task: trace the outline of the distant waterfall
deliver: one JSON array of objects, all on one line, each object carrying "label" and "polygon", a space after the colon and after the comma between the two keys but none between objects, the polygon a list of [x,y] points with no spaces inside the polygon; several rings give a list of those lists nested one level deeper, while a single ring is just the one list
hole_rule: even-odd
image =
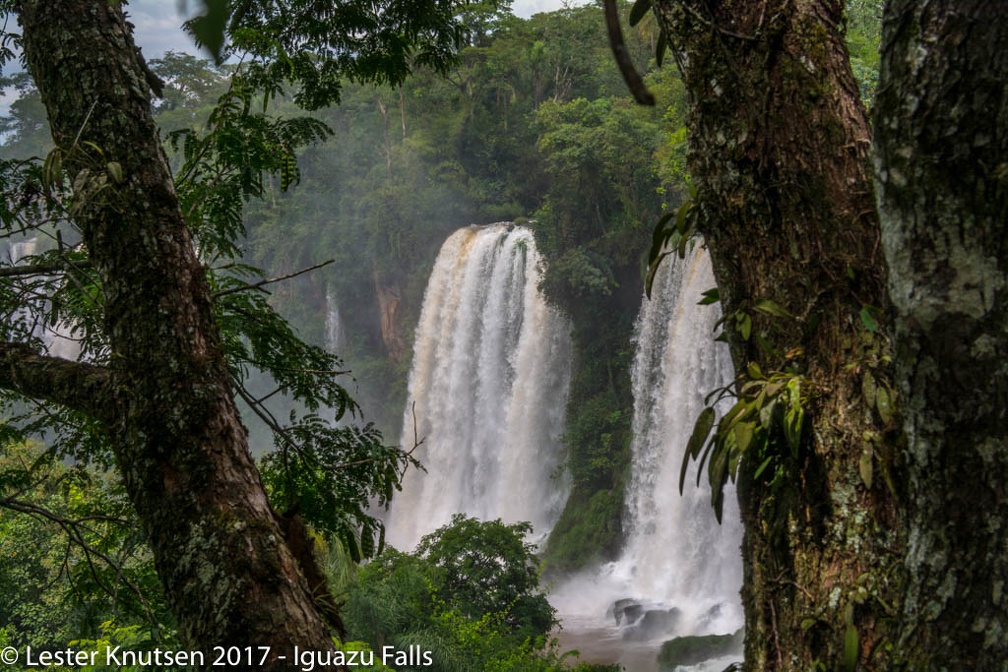
[{"label": "distant waterfall", "polygon": [[539,291],[539,259],[530,230],[512,225],[498,224],[457,230],[442,246],[427,286],[417,331],[401,443],[408,449],[416,436],[423,442],[414,454],[428,471],[409,470],[386,518],[388,543],[410,551],[423,535],[448,522],[456,511],[483,519],[501,518],[506,522],[531,521],[537,538],[544,536],[555,523],[566,500],[567,488],[561,473],[562,456],[561,441],[571,364],[570,324],[546,304]]},{"label": "distant waterfall", "polygon": [[691,465],[681,497],[678,484],[685,447],[708,393],[732,380],[733,372],[727,346],[714,340],[713,326],[721,315],[718,305],[698,305],[704,291],[716,287],[706,249],[698,245],[682,260],[670,255],[659,270],[650,301],[645,301],[638,319],[636,337],[637,352],[632,372],[635,403],[632,477],[628,495],[627,519],[628,537],[620,570],[629,580],[634,594],[679,608],[701,628],[724,619],[729,627],[741,627],[740,589],[742,577],[740,545],[742,532],[734,489],[726,493],[722,525],[714,518],[706,474],[696,486],[696,464]]},{"label": "distant waterfall", "polygon": [[334,291],[330,288],[326,293],[327,315],[325,327],[326,329],[326,347],[329,352],[340,354],[346,343],[346,336],[341,315]]},{"label": "distant waterfall", "polygon": [[[49,355],[74,360],[80,357],[81,349],[80,345],[71,335],[71,325],[61,322],[51,326],[42,316],[27,308],[23,308],[12,315],[13,321],[20,322],[24,329],[42,340]],[[6,243],[5,254],[11,265],[17,265],[27,258],[37,254],[38,238],[34,237],[22,241]]]}]

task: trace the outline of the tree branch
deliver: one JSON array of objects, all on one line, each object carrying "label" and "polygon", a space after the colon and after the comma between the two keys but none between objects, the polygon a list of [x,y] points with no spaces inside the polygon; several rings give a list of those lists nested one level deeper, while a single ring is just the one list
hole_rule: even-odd
[{"label": "tree branch", "polygon": [[216,299],[223,296],[249,290],[260,289],[265,285],[287,280],[305,274],[334,263],[335,259],[331,259],[314,265],[285,275],[266,279],[253,283],[237,287],[230,288],[215,292],[212,296]]},{"label": "tree branch", "polygon": [[[50,275],[67,270],[68,265],[65,261],[61,263],[43,263],[28,265],[0,267],[0,277],[13,277],[39,275]],[[83,266],[79,262],[77,266]]]},{"label": "tree branch", "polygon": [[615,0],[604,0],[605,17],[610,44],[613,55],[625,82],[633,95],[637,103],[650,106],[655,105],[655,99],[653,95],[647,88],[634,66],[627,50],[620,26],[618,12]]},{"label": "tree branch", "polygon": [[32,347],[22,343],[0,342],[0,388],[10,390],[32,398],[53,402],[83,413],[102,421],[111,421],[113,417],[113,408],[108,398],[109,372],[104,367],[38,354]]}]

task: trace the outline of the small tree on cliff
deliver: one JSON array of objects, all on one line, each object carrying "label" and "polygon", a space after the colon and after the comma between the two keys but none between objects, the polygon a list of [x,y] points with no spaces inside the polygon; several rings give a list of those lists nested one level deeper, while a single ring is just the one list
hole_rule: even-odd
[{"label": "small tree on cliff", "polygon": [[[0,349],[0,389],[48,405],[46,417],[72,436],[65,445],[83,460],[111,456],[144,528],[161,581],[187,646],[210,651],[213,645],[272,646],[271,666],[294,645],[321,650],[333,645],[296,553],[298,525],[273,513],[251,458],[235,399],[236,391],[263,414],[261,402],[243,393],[242,381],[252,367],[272,372],[280,388],[314,410],[324,404],[347,410],[353,403],[333,378],[338,361],[299,342],[255,292],[264,284],[251,270],[229,261],[236,258],[242,200],[262,193],[265,175],[277,171],[285,188],[297,178],[293,148],[326,134],[314,121],[276,121],[254,113],[253,91],[271,98],[293,81],[296,101],[313,108],[337,100],[342,76],[375,81],[399,81],[413,62],[437,65],[450,61],[459,34],[452,2],[352,2],[320,15],[314,2],[234,4],[235,14],[217,17],[251,58],[213,114],[207,136],[189,132],[177,136],[185,161],[176,187],[151,115],[151,92],[160,88],[134,44],[119,3],[100,0],[23,1],[2,3],[5,11],[15,13],[24,35],[3,37],[18,40],[47,111],[56,147],[44,163],[12,162],[4,165],[3,235],[30,232],[52,235],[56,247],[44,256],[3,267],[4,324]],[[369,497],[388,498],[405,455],[383,447],[371,430],[335,431],[310,414],[286,428],[275,422],[285,468],[301,460],[338,476],[344,499],[329,503],[345,521],[341,531],[362,541],[361,553],[373,546],[379,527],[363,512]],[[70,320],[86,354],[80,362],[52,356],[25,315],[37,314],[47,327]]]},{"label": "small tree on cliff", "polygon": [[[1008,658],[1004,593],[1005,449],[1005,298],[1006,48],[1008,25],[999,2],[891,2],[886,12],[882,70],[877,101],[879,210],[875,206],[869,121],[847,59],[842,1],[746,0],[712,3],[701,0],[653,0],[654,11],[689,92],[689,165],[697,193],[682,224],[667,233],[699,229],[710,249],[736,367],[738,403],[717,425],[708,458],[714,487],[736,477],[744,524],[746,667],[755,670],[870,668],[973,669],[996,667]],[[639,0],[633,14],[641,16],[652,2]],[[891,365],[895,337],[898,367]]]}]

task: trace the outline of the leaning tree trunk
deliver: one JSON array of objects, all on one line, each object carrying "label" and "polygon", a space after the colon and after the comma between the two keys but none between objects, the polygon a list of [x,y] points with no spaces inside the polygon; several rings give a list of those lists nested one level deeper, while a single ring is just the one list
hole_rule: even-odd
[{"label": "leaning tree trunk", "polygon": [[[321,650],[333,647],[309,591],[277,525],[247,447],[246,434],[235,407],[205,276],[185,225],[151,112],[146,70],[117,2],[102,0],[25,1],[17,3],[27,61],[46,108],[63,166],[75,184],[76,217],[93,265],[101,277],[106,329],[111,351],[106,373],[81,367],[79,375],[95,384],[63,395],[54,389],[42,396],[97,415],[106,425],[121,475],[150,541],[158,573],[186,644],[210,653],[213,646],[268,646],[291,661],[292,645]],[[15,380],[30,380],[32,361],[25,358]],[[94,397],[84,401],[73,396],[90,393],[104,401],[99,412]]]},{"label": "leaning tree trunk", "polygon": [[[745,454],[739,468],[739,496],[745,530],[743,544],[746,669],[756,670],[854,669],[885,669],[896,613],[902,566],[899,506],[898,422],[893,416],[886,327],[889,310],[871,180],[869,123],[849,63],[843,35],[842,0],[655,0],[654,6],[684,78],[689,97],[689,166],[696,188],[696,224],[709,246],[740,384],[775,372],[802,385],[806,416],[797,450],[785,440],[787,431],[774,430],[764,455]],[[759,419],[775,427],[772,413]],[[771,465],[756,475],[768,455]]]},{"label": "leaning tree trunk", "polygon": [[907,594],[903,607],[904,631],[898,648],[913,670],[1005,670],[1008,663],[1008,410],[1008,37],[1008,7],[998,0],[984,2],[893,0],[887,8],[884,23],[882,64],[876,114],[877,185],[885,254],[891,270],[889,285],[897,320],[897,367],[904,401],[909,476]]}]

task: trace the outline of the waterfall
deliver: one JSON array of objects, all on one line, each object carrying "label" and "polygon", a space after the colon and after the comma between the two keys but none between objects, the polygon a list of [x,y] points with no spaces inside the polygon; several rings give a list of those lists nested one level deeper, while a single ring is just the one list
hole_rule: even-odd
[{"label": "waterfall", "polygon": [[706,395],[729,382],[734,374],[726,345],[714,340],[714,325],[721,316],[718,305],[698,305],[704,291],[716,287],[707,250],[698,244],[683,260],[670,256],[659,270],[650,301],[644,301],[636,329],[636,355],[632,371],[635,404],[632,477],[628,495],[626,523],[627,543],[617,571],[627,578],[635,595],[680,608],[696,629],[709,630],[717,625],[741,627],[741,607],[738,593],[742,577],[740,546],[742,533],[734,490],[727,485],[722,525],[717,523],[710,503],[710,488],[704,475],[696,486],[696,462],[690,466],[682,496],[678,486],[681,466],[687,442]]},{"label": "waterfall", "polygon": [[[733,486],[726,486],[722,525],[715,520],[706,476],[696,486],[696,462],[691,465],[681,497],[678,484],[685,447],[708,393],[732,380],[733,373],[727,346],[714,340],[714,326],[721,316],[719,305],[697,305],[705,291],[716,286],[706,249],[698,243],[683,260],[674,255],[665,259],[656,276],[651,300],[644,299],[635,328],[636,356],[631,370],[634,400],[631,478],[627,490],[624,524],[626,540],[620,559],[572,578],[555,589],[551,599],[563,621],[562,645],[578,648],[592,660],[620,662],[633,671],[655,670],[658,644],[677,636],[733,633],[743,626],[743,617],[739,594],[742,578],[740,545],[742,530]],[[696,668],[720,670],[739,656],[734,653]]]},{"label": "waterfall", "polygon": [[326,294],[327,313],[326,324],[326,347],[329,352],[340,354],[346,343],[346,336],[341,315],[334,291],[330,287]]},{"label": "waterfall", "polygon": [[[81,348],[77,340],[72,337],[73,326],[61,321],[51,326],[38,311],[38,306],[32,307],[27,306],[16,311],[12,316],[12,322],[19,323],[20,330],[41,339],[49,355],[66,359],[76,360],[80,358]],[[11,266],[15,266],[38,253],[38,237],[34,237],[14,242],[7,241],[5,254]],[[46,307],[50,306],[46,301]]]},{"label": "waterfall", "polygon": [[415,438],[423,441],[414,453],[427,471],[409,469],[386,517],[388,543],[410,551],[422,536],[448,522],[457,511],[482,519],[502,518],[507,523],[530,521],[536,537],[542,539],[558,518],[568,491],[562,472],[562,435],[571,363],[570,323],[546,304],[539,291],[539,260],[531,230],[506,224],[471,226],[455,231],[442,246],[429,280],[416,335],[401,442],[408,450]]}]

